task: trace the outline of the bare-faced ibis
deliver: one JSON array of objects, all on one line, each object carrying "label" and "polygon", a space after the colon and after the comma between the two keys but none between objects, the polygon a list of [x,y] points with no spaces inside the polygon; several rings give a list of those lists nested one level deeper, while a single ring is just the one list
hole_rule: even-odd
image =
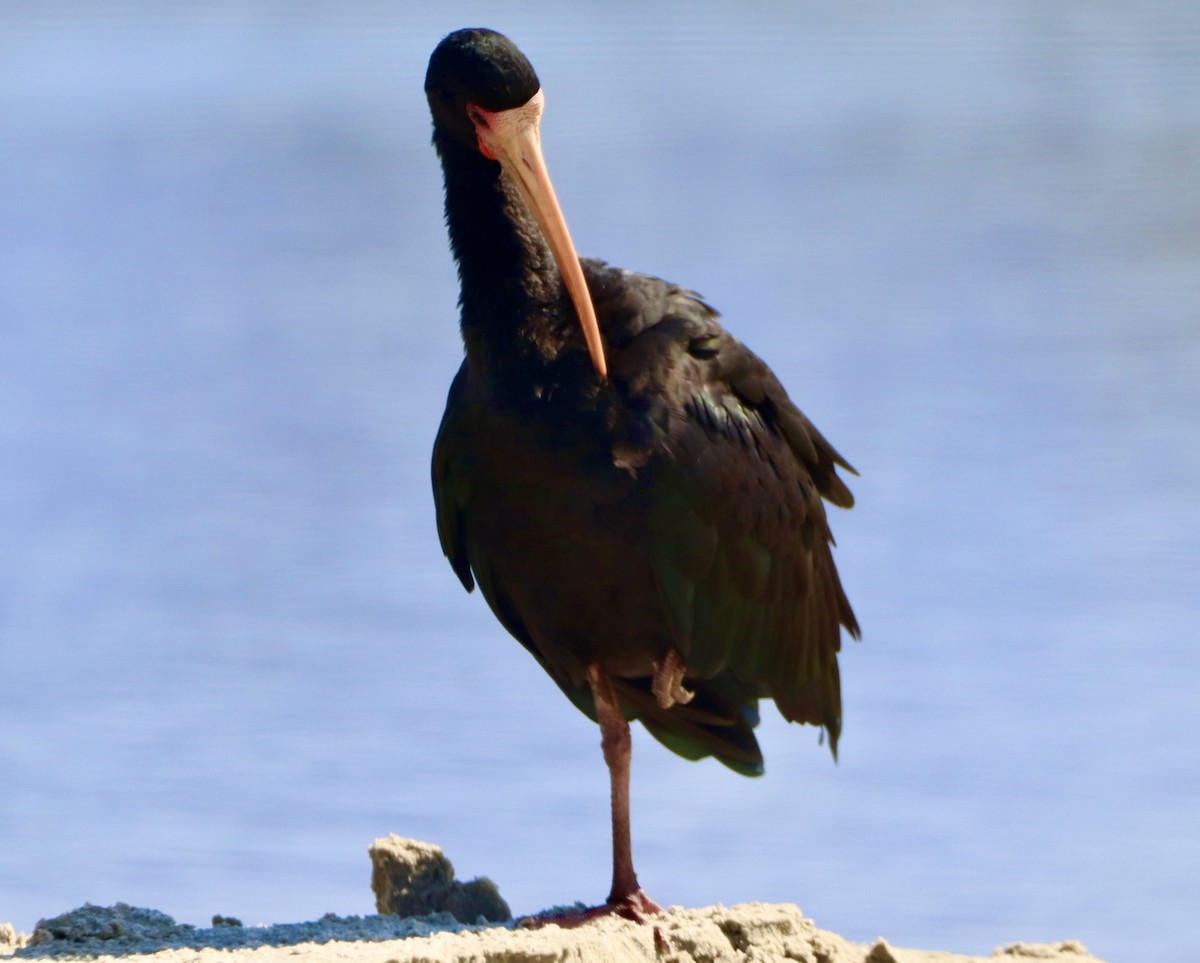
[{"label": "bare-faced ibis", "polygon": [[630,720],[639,720],[658,741],[688,760],[711,756],[745,776],[761,774],[764,763],[755,736],[759,699],[770,698],[787,720],[822,726],[835,753],[841,724],[838,658],[842,628],[859,633],[833,561],[824,500],[847,509],[854,500],[835,469],[853,470],[797,408],[767,365],[720,326],[716,312],[692,292],[659,279],[578,258],[542,159],[539,128],[544,99],[535,70],[512,42],[494,30],[464,29],[448,35],[432,53],[425,84],[444,179],[446,221],[461,283],[461,326],[466,358],[453,381],[432,457],[433,486],[441,547],[468,592],[477,584],[500,623],[527,649],[577,708],[599,724],[612,792],[613,880],[607,903],[594,911],[638,917],[659,909],[639,888],[632,861],[629,824]]}]

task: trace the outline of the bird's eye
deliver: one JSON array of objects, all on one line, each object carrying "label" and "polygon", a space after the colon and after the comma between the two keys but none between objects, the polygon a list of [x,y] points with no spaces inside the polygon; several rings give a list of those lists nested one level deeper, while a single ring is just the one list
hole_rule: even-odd
[{"label": "bird's eye", "polygon": [[466,108],[467,115],[474,125],[477,141],[477,147],[481,154],[491,160],[498,160],[497,156],[488,143],[488,137],[496,136],[489,120],[492,115],[475,104],[467,103]]},{"label": "bird's eye", "polygon": [[690,339],[688,345],[688,352],[694,357],[701,359],[708,359],[713,357],[719,352],[720,335],[701,336]]},{"label": "bird's eye", "polygon": [[489,128],[487,113],[474,104],[468,103],[466,107],[467,114],[472,123],[477,127]]}]

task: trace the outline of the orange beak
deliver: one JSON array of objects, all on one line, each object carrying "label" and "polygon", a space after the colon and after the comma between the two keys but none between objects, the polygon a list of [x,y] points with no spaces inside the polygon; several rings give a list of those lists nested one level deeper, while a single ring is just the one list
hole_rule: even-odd
[{"label": "orange beak", "polygon": [[593,365],[601,380],[607,380],[607,365],[597,319],[578,257],[546,167],[541,148],[539,124],[545,97],[540,89],[525,105],[504,111],[490,112],[469,103],[468,113],[476,128],[480,152],[499,163],[512,177],[548,244],[575,307]]}]

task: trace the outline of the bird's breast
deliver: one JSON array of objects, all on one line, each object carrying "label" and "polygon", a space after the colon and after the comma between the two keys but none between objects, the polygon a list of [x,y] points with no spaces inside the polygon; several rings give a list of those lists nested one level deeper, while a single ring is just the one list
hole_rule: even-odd
[{"label": "bird's breast", "polygon": [[601,415],[586,414],[577,425],[559,411],[532,412],[527,407],[522,413],[479,411],[469,463],[471,498],[465,514],[473,566],[487,565],[497,590],[511,606],[545,658],[554,664],[599,662],[616,675],[646,675],[655,660],[670,647],[669,630],[654,575],[645,483],[638,473],[649,457],[644,447],[622,443]]}]

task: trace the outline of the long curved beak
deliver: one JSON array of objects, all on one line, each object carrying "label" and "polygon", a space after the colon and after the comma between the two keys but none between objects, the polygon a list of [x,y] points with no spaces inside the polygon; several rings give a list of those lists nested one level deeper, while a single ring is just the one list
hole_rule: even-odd
[{"label": "long curved beak", "polygon": [[510,110],[491,112],[472,104],[468,106],[468,113],[476,128],[480,150],[486,156],[499,162],[513,177],[524,200],[545,237],[575,307],[593,365],[601,380],[607,380],[607,365],[597,319],[576,251],[547,170],[541,148],[539,124],[545,97],[540,89],[526,104]]}]

